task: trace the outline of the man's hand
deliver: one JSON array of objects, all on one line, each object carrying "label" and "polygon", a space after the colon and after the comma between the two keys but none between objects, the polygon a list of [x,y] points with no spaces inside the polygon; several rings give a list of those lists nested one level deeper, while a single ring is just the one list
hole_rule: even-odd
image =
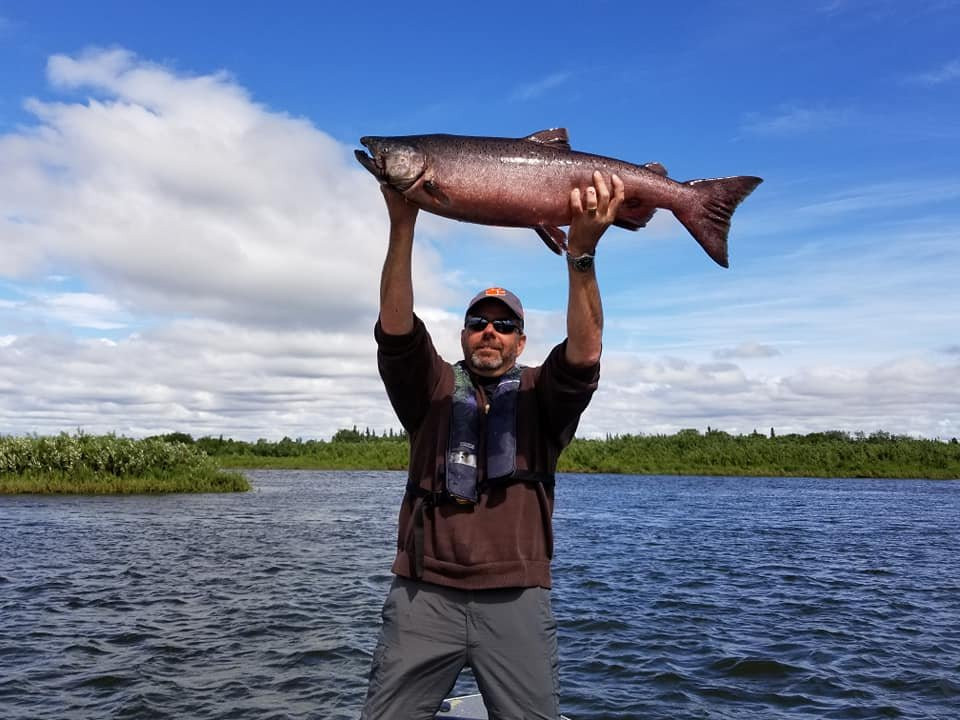
[{"label": "man's hand", "polygon": [[624,184],[616,174],[611,175],[612,195],[600,171],[595,171],[593,175],[593,184],[582,194],[579,188],[574,188],[570,194],[571,213],[572,217],[568,235],[568,251],[573,257],[586,253],[593,254],[601,236],[613,221],[624,198]]},{"label": "man's hand", "polygon": [[392,229],[408,231],[411,235],[418,215],[419,207],[409,201],[399,192],[388,185],[381,184],[381,191],[384,197]]}]

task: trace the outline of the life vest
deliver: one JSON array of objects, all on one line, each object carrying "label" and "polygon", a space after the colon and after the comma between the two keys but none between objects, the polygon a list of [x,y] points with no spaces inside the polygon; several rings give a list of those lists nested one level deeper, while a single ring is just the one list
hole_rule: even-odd
[{"label": "life vest", "polygon": [[492,391],[476,388],[463,360],[452,366],[454,374],[454,388],[445,466],[445,488],[450,497],[461,502],[475,503],[478,499],[479,481],[478,455],[483,452],[485,477],[488,484],[513,477],[516,471],[518,394],[520,385],[521,368],[516,365],[500,377]]},{"label": "life vest", "polygon": [[[414,578],[421,578],[423,574],[425,538],[425,515],[444,502],[455,502],[468,506],[476,503],[484,485],[524,482],[552,486],[555,480],[553,472],[533,472],[529,470],[517,470],[517,438],[520,377],[523,369],[517,365],[502,376],[490,394],[475,386],[464,361],[452,365],[454,377],[450,426],[445,463],[443,488],[430,491],[408,481],[407,492],[414,499],[412,510],[412,560]],[[480,482],[477,458],[482,451],[484,459],[484,481]],[[481,409],[479,402],[480,398],[486,401]]]},{"label": "life vest", "polygon": [[[427,491],[417,485],[408,484],[408,492],[415,498],[412,511],[413,559],[414,578],[422,578],[424,558],[425,515],[443,501],[452,501],[468,505],[476,503],[479,496],[479,470],[477,460],[479,452],[484,451],[486,482],[507,480],[516,475],[516,451],[517,413],[521,368],[516,366],[502,376],[490,396],[475,387],[464,361],[452,365],[454,377],[450,426],[445,463],[443,491]],[[486,421],[486,430],[482,439],[479,432],[482,426],[481,409]],[[485,401],[482,410],[477,400],[481,398]]]}]

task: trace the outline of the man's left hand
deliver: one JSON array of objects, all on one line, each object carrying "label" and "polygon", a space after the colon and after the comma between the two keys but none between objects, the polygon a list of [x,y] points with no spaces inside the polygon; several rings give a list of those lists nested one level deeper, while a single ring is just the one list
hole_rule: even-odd
[{"label": "man's left hand", "polygon": [[612,194],[600,171],[595,171],[593,175],[593,185],[586,188],[585,194],[578,187],[571,190],[570,199],[571,213],[572,217],[568,237],[568,252],[574,257],[585,253],[594,254],[597,245],[605,230],[614,222],[619,208],[624,198],[624,183],[616,174],[611,175]]}]

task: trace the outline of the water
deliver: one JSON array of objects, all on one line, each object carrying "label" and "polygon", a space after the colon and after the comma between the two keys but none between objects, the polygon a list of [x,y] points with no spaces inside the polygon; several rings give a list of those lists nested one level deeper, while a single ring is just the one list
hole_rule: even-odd
[{"label": "water", "polygon": [[[960,718],[960,482],[917,481],[566,476],[558,484],[554,608],[560,624],[562,709],[575,719]],[[357,718],[392,559],[396,514],[404,479],[401,473],[261,472],[250,473],[256,491],[246,494],[149,497],[0,497],[0,719],[89,718]],[[473,689],[467,673],[457,689]]]}]

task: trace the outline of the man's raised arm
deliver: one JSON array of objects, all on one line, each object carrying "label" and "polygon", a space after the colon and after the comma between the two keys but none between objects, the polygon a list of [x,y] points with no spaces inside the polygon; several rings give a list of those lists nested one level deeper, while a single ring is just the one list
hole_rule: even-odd
[{"label": "man's raised arm", "polygon": [[402,194],[383,184],[381,188],[385,199],[390,220],[389,244],[381,275],[380,298],[380,326],[387,335],[405,335],[413,330],[412,250],[415,225],[419,208],[406,200]]},{"label": "man's raised arm", "polygon": [[599,363],[602,344],[603,314],[600,294],[592,259],[601,236],[615,219],[618,209],[624,198],[624,184],[616,174],[611,176],[612,193],[600,172],[594,172],[594,185],[587,188],[583,196],[579,188],[572,189],[570,199],[572,217],[568,238],[568,260],[569,288],[567,314],[567,335],[566,358],[573,366],[586,367]]}]

